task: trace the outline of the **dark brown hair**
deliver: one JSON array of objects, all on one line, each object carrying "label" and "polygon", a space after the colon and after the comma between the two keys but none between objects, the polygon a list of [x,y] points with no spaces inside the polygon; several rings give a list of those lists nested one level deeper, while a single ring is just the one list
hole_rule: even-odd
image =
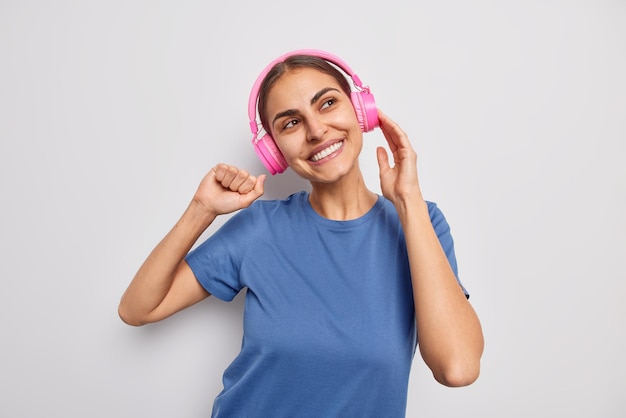
[{"label": "dark brown hair", "polygon": [[351,92],[350,84],[344,74],[333,65],[319,57],[308,55],[294,55],[288,57],[283,61],[274,65],[265,77],[260,86],[258,100],[258,110],[261,123],[267,133],[271,133],[268,123],[268,115],[266,114],[267,98],[270,90],[282,75],[292,69],[309,68],[314,69],[331,76],[337,81],[344,92],[349,96]]}]

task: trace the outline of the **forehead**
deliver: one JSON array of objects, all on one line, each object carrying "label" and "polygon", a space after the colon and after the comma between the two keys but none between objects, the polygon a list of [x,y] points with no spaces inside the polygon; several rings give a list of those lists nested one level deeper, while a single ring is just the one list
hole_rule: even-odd
[{"label": "forehead", "polygon": [[326,87],[331,87],[335,88],[341,92],[341,87],[335,78],[330,75],[311,68],[298,68],[296,69],[290,69],[279,78],[268,92],[267,101],[267,108],[270,113],[278,108],[294,106],[299,103],[310,103],[310,101],[317,92]]}]

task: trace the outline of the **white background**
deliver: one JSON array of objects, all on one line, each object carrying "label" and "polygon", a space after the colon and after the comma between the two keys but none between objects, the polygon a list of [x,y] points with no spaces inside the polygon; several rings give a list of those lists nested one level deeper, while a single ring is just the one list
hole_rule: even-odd
[{"label": "white background", "polygon": [[[252,149],[246,109],[249,90],[259,71],[278,55],[299,48],[323,48],[343,58],[371,88],[380,107],[403,127],[417,150],[421,184],[427,199],[438,202],[452,227],[462,279],[483,324],[486,341],[481,378],[471,387],[452,389],[437,384],[417,356],[409,387],[408,417],[625,417],[626,283],[622,264],[626,255],[626,172],[623,161],[626,121],[626,2],[620,0],[434,1],[236,1],[1,1],[0,6],[0,296],[0,417],[206,417],[221,386],[221,373],[237,353],[241,339],[242,296],[230,304],[211,298],[163,322],[139,328],[127,327],[117,316],[117,302],[142,261],[180,216],[205,172],[218,162],[237,164],[259,174],[265,172]],[[385,141],[379,130],[367,134],[361,162],[371,189],[379,191],[374,149]],[[281,197],[306,186],[290,172],[267,179],[267,197]]]}]

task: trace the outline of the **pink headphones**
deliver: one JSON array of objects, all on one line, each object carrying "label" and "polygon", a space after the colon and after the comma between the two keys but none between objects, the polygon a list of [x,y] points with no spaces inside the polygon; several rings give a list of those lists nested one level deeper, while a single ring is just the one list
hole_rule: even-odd
[{"label": "pink headphones", "polygon": [[251,129],[253,136],[252,141],[255,151],[265,166],[272,175],[284,172],[288,165],[284,157],[270,135],[266,133],[259,138],[259,124],[256,118],[259,89],[264,78],[274,65],[293,55],[309,55],[319,57],[337,66],[350,76],[357,90],[351,92],[351,100],[362,131],[367,133],[379,125],[376,104],[368,86],[363,86],[361,81],[348,65],[335,55],[320,50],[304,49],[290,52],[279,57],[270,63],[260,74],[254,84],[249,97],[248,111]]}]

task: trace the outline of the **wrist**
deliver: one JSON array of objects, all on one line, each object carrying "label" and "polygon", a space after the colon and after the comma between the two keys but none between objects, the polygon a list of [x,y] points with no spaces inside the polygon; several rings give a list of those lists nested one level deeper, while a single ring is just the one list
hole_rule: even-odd
[{"label": "wrist", "polygon": [[429,219],[428,211],[428,207],[426,201],[422,198],[421,194],[415,194],[407,196],[401,197],[396,199],[395,204],[396,209],[400,218],[403,223],[409,219],[415,216],[425,216]]},{"label": "wrist", "polygon": [[419,189],[415,189],[408,192],[403,193],[399,193],[395,196],[394,203],[398,210],[403,210],[405,209],[414,210],[419,207],[426,206],[426,203]]},{"label": "wrist", "polygon": [[193,199],[190,203],[185,212],[183,216],[182,220],[205,229],[214,221],[218,214],[208,208],[200,202],[195,199]]}]

